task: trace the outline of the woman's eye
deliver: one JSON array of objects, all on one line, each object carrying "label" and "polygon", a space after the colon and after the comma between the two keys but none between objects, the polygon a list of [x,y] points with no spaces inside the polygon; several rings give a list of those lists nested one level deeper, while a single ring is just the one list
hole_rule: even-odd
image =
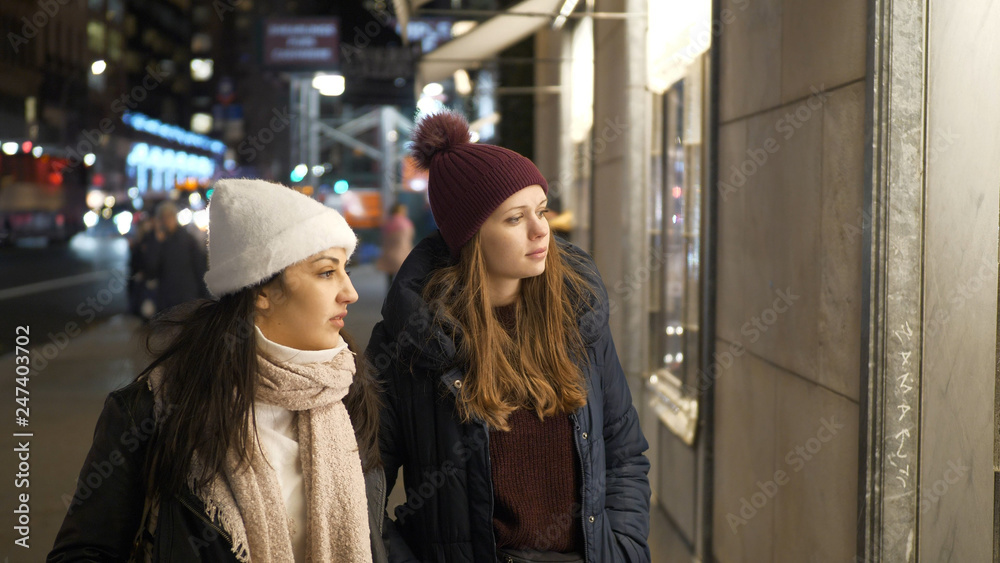
[{"label": "woman's eye", "polygon": [[333,270],[327,270],[329,271],[325,271],[320,274],[322,277],[327,278],[332,277],[332,275],[337,271]]},{"label": "woman's eye", "polygon": [[546,208],[544,208],[538,211],[538,213],[539,217],[543,217],[544,215],[550,211],[550,209]]},{"label": "woman's eye", "polygon": [[517,224],[519,221],[523,216],[524,215],[517,215],[519,216],[512,217],[507,220],[509,223],[513,224]]}]

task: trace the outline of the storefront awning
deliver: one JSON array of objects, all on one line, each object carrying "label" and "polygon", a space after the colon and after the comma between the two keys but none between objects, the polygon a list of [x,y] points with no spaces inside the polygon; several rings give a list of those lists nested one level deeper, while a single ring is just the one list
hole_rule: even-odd
[{"label": "storefront awning", "polygon": [[[485,60],[495,56],[499,52],[530,36],[553,20],[563,0],[525,0],[506,10],[507,14],[494,17],[474,27],[471,31],[452,40],[422,57],[418,70],[418,81],[422,84],[442,80],[450,76],[459,69],[477,68]],[[533,15],[507,15],[519,13]],[[547,16],[535,14],[552,14]]]}]

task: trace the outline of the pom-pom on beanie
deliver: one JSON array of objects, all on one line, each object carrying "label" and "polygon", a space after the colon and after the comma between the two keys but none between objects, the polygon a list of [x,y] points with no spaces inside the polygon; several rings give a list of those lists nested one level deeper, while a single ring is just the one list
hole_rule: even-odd
[{"label": "pom-pom on beanie", "polygon": [[461,249],[475,234],[497,207],[513,194],[531,185],[540,185],[547,194],[547,182],[535,165],[527,158],[513,151],[497,146],[470,142],[469,126],[465,118],[455,112],[443,112],[424,118],[417,126],[413,135],[412,155],[420,168],[429,171],[428,195],[432,214],[453,257],[458,257]]},{"label": "pom-pom on beanie", "polygon": [[356,247],[357,237],[340,213],[307,196],[282,185],[254,179],[226,179],[216,182],[209,206],[208,254],[210,267],[204,278],[209,291],[218,298],[265,280],[287,267],[323,250],[334,247],[344,248],[349,258]]}]

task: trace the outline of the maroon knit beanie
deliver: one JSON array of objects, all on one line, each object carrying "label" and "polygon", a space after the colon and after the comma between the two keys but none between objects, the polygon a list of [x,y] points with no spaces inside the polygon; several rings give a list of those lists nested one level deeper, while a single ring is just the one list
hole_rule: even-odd
[{"label": "maroon knit beanie", "polygon": [[413,135],[412,155],[420,168],[429,171],[428,193],[432,214],[452,255],[457,258],[461,249],[475,234],[497,207],[513,194],[531,185],[540,185],[547,194],[547,182],[534,164],[527,158],[513,151],[497,146],[470,142],[469,127],[465,117],[453,112],[443,112],[424,118],[417,126]]}]

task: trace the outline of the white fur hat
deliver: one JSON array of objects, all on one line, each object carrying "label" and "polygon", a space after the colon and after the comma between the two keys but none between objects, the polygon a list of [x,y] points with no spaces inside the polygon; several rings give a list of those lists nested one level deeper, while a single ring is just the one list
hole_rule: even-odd
[{"label": "white fur hat", "polygon": [[323,250],[333,247],[344,248],[349,258],[357,245],[357,237],[340,213],[307,196],[281,185],[260,180],[246,179],[225,179],[216,182],[209,206],[209,269],[205,276],[207,287],[214,296],[220,297],[263,281],[287,267]]}]

